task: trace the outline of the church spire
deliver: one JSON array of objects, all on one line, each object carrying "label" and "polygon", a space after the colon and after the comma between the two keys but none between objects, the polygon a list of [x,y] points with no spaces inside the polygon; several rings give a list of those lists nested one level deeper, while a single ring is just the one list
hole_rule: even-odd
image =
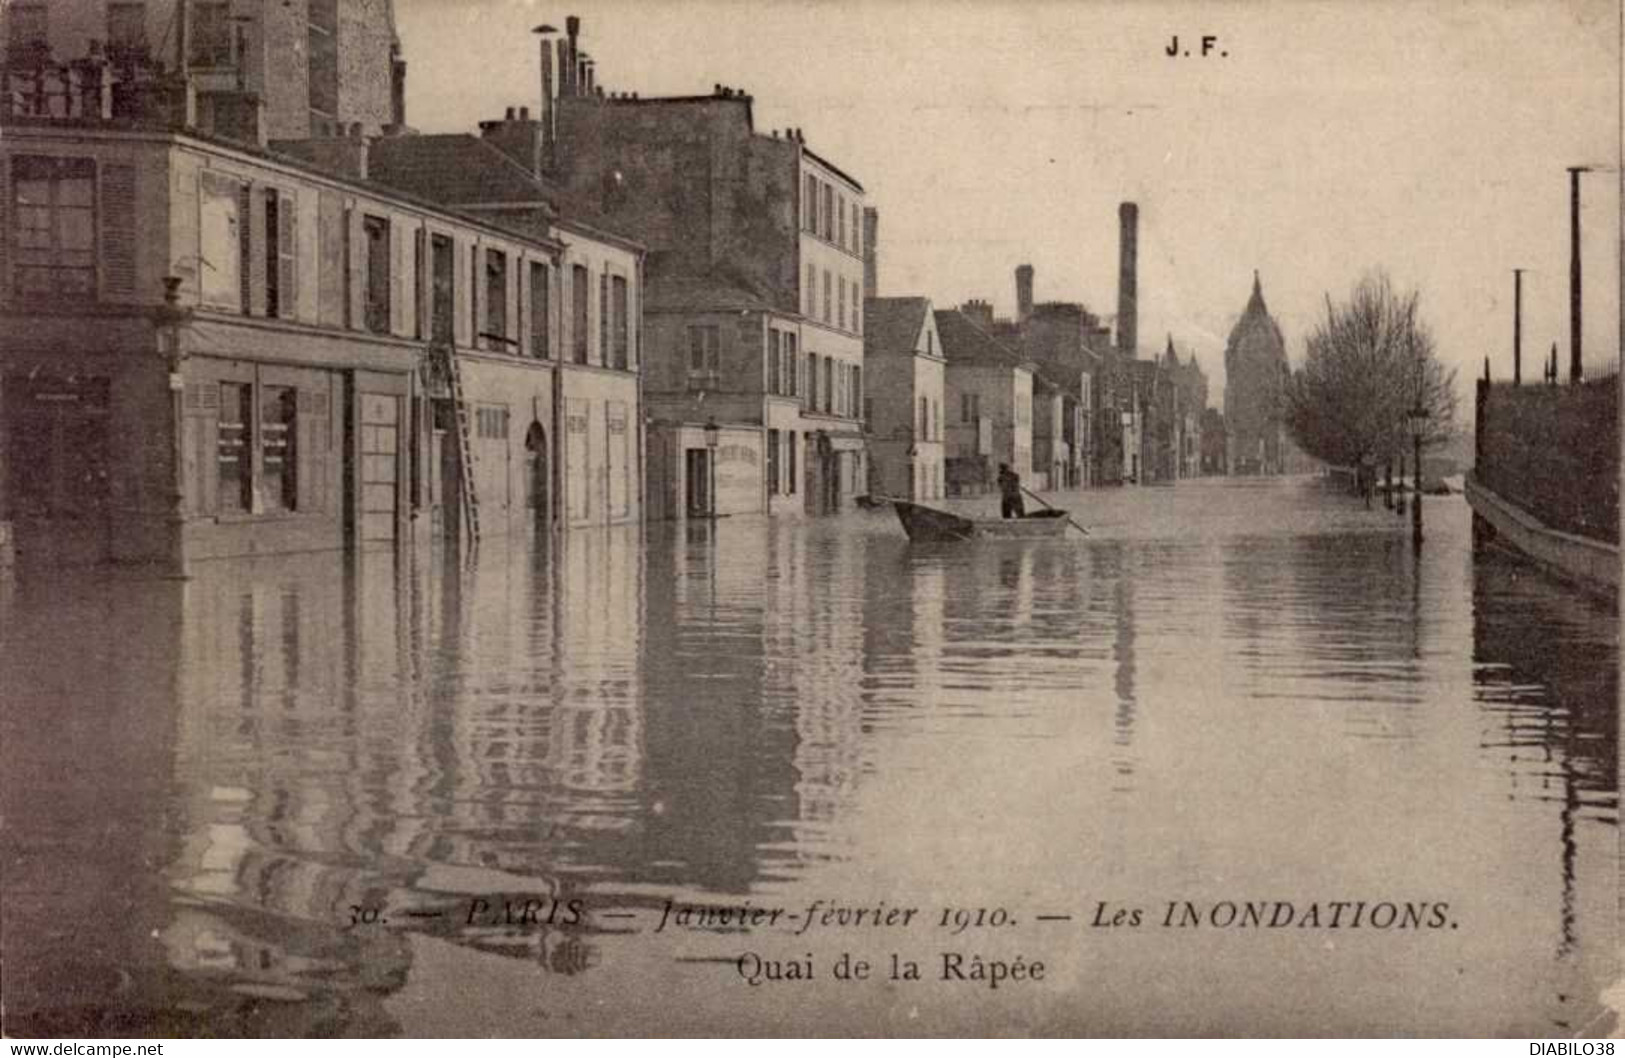
[{"label": "church spire", "polygon": [[1259,272],[1255,269],[1253,286],[1246,312],[1251,313],[1255,311],[1262,313],[1267,313],[1262,293]]}]

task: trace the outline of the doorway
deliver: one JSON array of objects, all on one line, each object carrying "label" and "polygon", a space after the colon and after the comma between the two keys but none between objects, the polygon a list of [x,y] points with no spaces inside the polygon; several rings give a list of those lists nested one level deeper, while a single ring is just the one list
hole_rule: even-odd
[{"label": "doorway", "polygon": [[690,448],[685,450],[687,513],[690,517],[707,517],[715,514],[711,485],[710,452],[706,449]]},{"label": "doorway", "polygon": [[540,534],[550,529],[551,491],[546,433],[540,422],[533,421],[527,431],[525,442],[527,457],[527,501],[532,523]]}]

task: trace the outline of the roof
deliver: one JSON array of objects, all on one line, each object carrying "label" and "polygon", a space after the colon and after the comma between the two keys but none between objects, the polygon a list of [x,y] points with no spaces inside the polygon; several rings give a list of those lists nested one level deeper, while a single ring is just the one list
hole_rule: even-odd
[{"label": "roof", "polygon": [[382,137],[369,143],[368,176],[375,181],[435,200],[456,205],[541,204],[556,213],[558,193],[513,159],[485,140],[470,134],[437,134]]},{"label": "roof", "polygon": [[1240,344],[1251,331],[1262,329],[1265,337],[1279,352],[1284,360],[1284,342],[1279,326],[1267,310],[1262,293],[1259,275],[1255,269],[1253,287],[1246,309],[1231,331],[1227,343],[1226,358],[1227,364]]},{"label": "roof", "polygon": [[1035,365],[1019,353],[990,335],[959,310],[937,310],[934,315],[945,358],[952,364],[1003,366],[1033,370]]},{"label": "roof", "polygon": [[929,299],[922,297],[871,297],[864,300],[864,338],[865,356],[881,355],[894,353],[913,355],[930,306]]}]

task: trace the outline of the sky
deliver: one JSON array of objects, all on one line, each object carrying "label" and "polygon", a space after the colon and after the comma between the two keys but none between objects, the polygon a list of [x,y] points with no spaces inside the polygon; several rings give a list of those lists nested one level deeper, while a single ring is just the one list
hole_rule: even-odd
[{"label": "sky", "polygon": [[[1464,398],[1488,355],[1495,377],[1511,376],[1513,267],[1523,267],[1525,377],[1556,340],[1567,377],[1570,165],[1600,166],[1582,178],[1583,347],[1588,365],[1617,361],[1620,329],[1620,3],[1254,0],[1250,2],[854,0],[394,0],[408,72],[408,122],[423,132],[470,130],[510,106],[539,105],[536,24],[579,14],[601,86],[648,95],[708,93],[717,82],[752,93],[757,129],[801,127],[811,148],[860,180],[879,215],[879,293],[929,296],[941,309],[978,296],[1013,315],[1015,266],[1034,265],[1036,300],[1081,301],[1105,317],[1116,313],[1119,202],[1140,204],[1139,337],[1142,350],[1161,350],[1169,334],[1184,355],[1195,354],[1214,382],[1210,403],[1221,405],[1224,341],[1249,296],[1255,268],[1295,363],[1324,307],[1376,268],[1419,296],[1443,359],[1459,368]],[[1200,56],[1202,36],[1218,38],[1210,56]],[[1165,54],[1174,35],[1186,57]]]}]

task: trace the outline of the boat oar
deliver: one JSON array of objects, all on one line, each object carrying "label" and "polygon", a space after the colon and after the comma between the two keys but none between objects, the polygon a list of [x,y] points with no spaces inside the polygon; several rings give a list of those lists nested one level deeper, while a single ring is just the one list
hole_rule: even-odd
[{"label": "boat oar", "polygon": [[[1018,485],[1019,490],[1041,504],[1048,510],[1058,510],[1038,495],[1024,487]],[[1069,515],[1066,512],[1066,519],[1069,524],[1085,535],[1089,535],[1089,531]]]}]

